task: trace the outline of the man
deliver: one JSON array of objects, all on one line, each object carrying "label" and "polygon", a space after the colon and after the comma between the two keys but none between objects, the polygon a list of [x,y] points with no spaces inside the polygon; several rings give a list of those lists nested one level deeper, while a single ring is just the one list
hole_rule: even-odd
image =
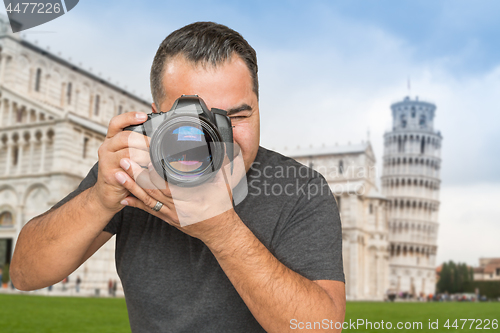
[{"label": "man", "polygon": [[[38,289],[59,281],[72,272],[116,233],[116,265],[124,288],[132,332],[284,332],[304,327],[305,323],[322,323],[321,327],[314,325],[317,330],[331,330],[335,323],[344,321],[345,297],[342,266],[340,220],[334,198],[320,175],[308,169],[305,176],[299,163],[259,146],[259,117],[256,52],[238,33],[224,26],[208,22],[198,22],[175,31],[165,39],[158,49],[151,69],[151,87],[154,101],[153,112],[169,110],[180,95],[199,95],[209,107],[227,110],[233,126],[234,142],[240,146],[249,183],[249,194],[239,205],[204,221],[181,227],[178,216],[200,216],[219,203],[219,196],[209,193],[174,205],[169,189],[143,189],[134,180],[135,161],[130,160],[130,151],[146,154],[148,147],[139,134],[123,130],[126,126],[139,124],[147,120],[144,114],[132,112],[114,117],[110,123],[105,141],[99,150],[99,162],[82,182],[78,189],[46,213],[30,221],[21,231],[12,261],[12,277],[17,288],[24,290]],[[286,169],[288,175],[277,173]]]}]

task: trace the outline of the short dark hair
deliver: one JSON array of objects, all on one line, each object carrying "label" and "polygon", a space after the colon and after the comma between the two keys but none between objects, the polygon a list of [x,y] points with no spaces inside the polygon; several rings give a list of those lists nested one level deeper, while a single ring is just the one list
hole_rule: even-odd
[{"label": "short dark hair", "polygon": [[173,32],[163,40],[158,49],[152,64],[150,76],[150,84],[153,99],[158,108],[165,98],[165,93],[162,82],[165,64],[171,59],[178,55],[184,56],[187,60],[197,64],[217,66],[229,59],[235,54],[239,56],[245,63],[251,75],[254,92],[258,99],[258,70],[256,52],[242,36],[237,32],[223,25],[212,22],[197,22],[188,25]]}]

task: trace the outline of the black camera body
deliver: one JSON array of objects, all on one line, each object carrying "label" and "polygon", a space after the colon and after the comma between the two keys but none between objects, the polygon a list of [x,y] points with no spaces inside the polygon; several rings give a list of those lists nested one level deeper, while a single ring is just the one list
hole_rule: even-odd
[{"label": "black camera body", "polygon": [[210,180],[222,166],[225,156],[227,156],[232,165],[234,151],[232,125],[226,111],[214,108],[209,111],[203,100],[196,95],[183,95],[174,102],[172,109],[167,112],[151,113],[143,124],[126,127],[124,130],[132,131],[142,134],[151,138],[149,151],[151,161],[156,171],[160,175],[168,182],[179,186],[188,187],[196,186]]}]

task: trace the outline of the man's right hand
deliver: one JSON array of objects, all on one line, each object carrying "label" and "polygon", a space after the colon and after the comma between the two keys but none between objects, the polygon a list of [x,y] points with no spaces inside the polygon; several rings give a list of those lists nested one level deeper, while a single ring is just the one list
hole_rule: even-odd
[{"label": "man's right hand", "polygon": [[106,209],[117,212],[124,207],[120,202],[130,194],[119,182],[115,176],[116,173],[123,170],[120,166],[120,159],[134,157],[134,161],[146,167],[149,162],[149,145],[150,139],[138,133],[129,131],[122,131],[126,127],[143,123],[147,118],[147,114],[139,112],[131,112],[119,115],[111,119],[105,140],[98,150],[99,161],[98,178],[96,183],[91,190],[91,195]]}]

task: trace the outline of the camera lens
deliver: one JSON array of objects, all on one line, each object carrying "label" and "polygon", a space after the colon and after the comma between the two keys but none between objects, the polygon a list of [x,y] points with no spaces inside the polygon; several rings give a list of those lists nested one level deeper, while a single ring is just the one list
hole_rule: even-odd
[{"label": "camera lens", "polygon": [[201,173],[205,170],[210,167],[212,159],[211,149],[210,144],[212,140],[211,136],[198,125],[195,126],[182,124],[173,127],[166,133],[164,138],[165,142],[162,146],[162,164],[180,175],[197,175]]},{"label": "camera lens", "polygon": [[211,124],[202,118],[187,116],[180,116],[169,120],[161,125],[155,133],[151,141],[151,149],[152,162],[157,172],[167,181],[182,186],[194,186],[208,180],[220,169],[224,155],[224,147],[221,142],[220,134]]}]

